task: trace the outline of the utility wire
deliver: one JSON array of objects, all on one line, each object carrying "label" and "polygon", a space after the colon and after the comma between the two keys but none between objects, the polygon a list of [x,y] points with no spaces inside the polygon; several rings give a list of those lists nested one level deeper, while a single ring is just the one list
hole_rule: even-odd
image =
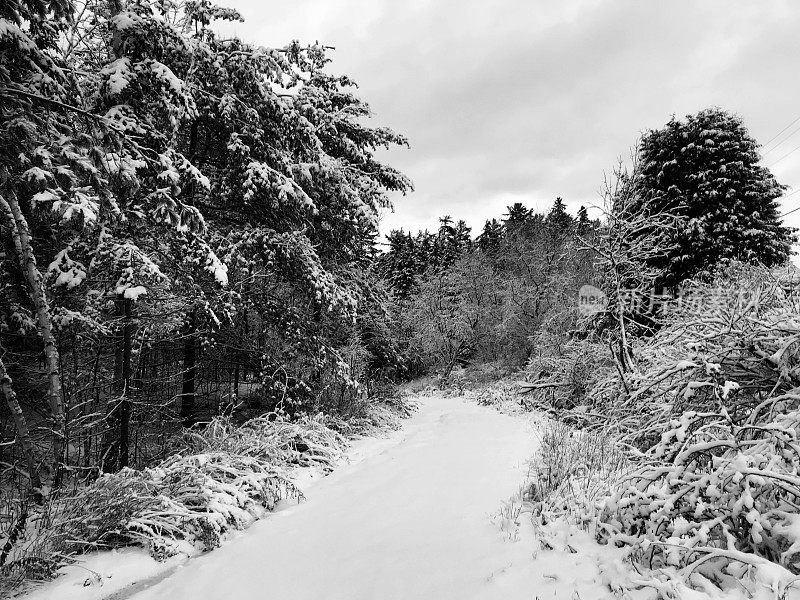
[{"label": "utility wire", "polygon": [[[800,192],[800,187],[789,193],[777,199],[779,200],[784,200]],[[800,206],[799,206],[779,216],[783,218],[800,210]]]},{"label": "utility wire", "polygon": [[800,192],[800,188],[799,188],[777,199],[781,200],[790,197],[799,192]]},{"label": "utility wire", "polygon": [[799,145],[784,155],[780,158],[768,165],[767,168],[771,168],[798,150],[800,150],[800,145]]},{"label": "utility wire", "polygon": [[766,147],[788,129],[800,120],[800,116],[799,116],[791,122],[764,144],[762,147]]},{"label": "utility wire", "polygon": [[798,208],[795,208],[780,216],[783,218],[791,214],[800,210],[800,207],[796,207]]},{"label": "utility wire", "polygon": [[796,127],[790,134],[767,150],[762,154],[762,158],[765,157],[779,147],[796,135],[800,131],[800,127]]}]

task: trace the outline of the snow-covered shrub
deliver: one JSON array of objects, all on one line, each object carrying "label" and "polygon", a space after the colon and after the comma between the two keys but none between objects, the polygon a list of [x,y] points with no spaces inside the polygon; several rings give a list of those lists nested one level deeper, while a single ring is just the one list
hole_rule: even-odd
[{"label": "snow-covered shrub", "polygon": [[521,386],[526,406],[544,411],[559,419],[572,423],[583,425],[587,419],[587,394],[598,382],[612,373],[614,368],[608,348],[597,342],[589,339],[571,340],[564,344],[560,344],[549,336],[545,337],[540,336],[536,345],[537,349],[533,352],[526,367],[526,382]]},{"label": "snow-covered shrub", "polygon": [[519,382],[510,378],[506,378],[492,383],[486,384],[479,388],[467,391],[464,396],[473,400],[480,405],[493,407],[500,411],[513,414],[524,410],[524,400],[519,393]]},{"label": "snow-covered shrub", "polygon": [[517,400],[518,386],[511,382],[500,381],[496,383],[488,385],[475,391],[469,395],[473,396],[478,404],[484,406],[502,406],[513,402]]},{"label": "snow-covered shrub", "polygon": [[321,414],[314,416],[302,415],[293,421],[271,413],[250,420],[239,426],[227,417],[217,417],[201,430],[187,430],[181,439],[188,452],[197,453],[221,451],[234,455],[254,458],[274,464],[290,466],[316,466],[325,471],[330,471],[346,445],[346,440],[341,434],[328,426],[331,418]]},{"label": "snow-covered shrub", "polygon": [[218,546],[227,531],[246,528],[266,510],[272,510],[278,501],[285,498],[300,498],[301,494],[280,469],[261,459],[218,451],[198,455],[174,456],[156,467],[142,471],[124,471],[117,476],[123,479],[143,479],[156,493],[157,502],[145,506],[130,517],[126,524],[126,531],[131,538],[141,537],[156,557],[170,555],[176,551],[176,541],[184,540],[206,551]]},{"label": "snow-covered shrub", "polygon": [[271,413],[237,426],[228,418],[219,417],[201,429],[187,430],[173,445],[175,454],[154,466],[140,470],[126,468],[117,473],[103,475],[90,484],[77,487],[73,492],[50,496],[43,507],[31,507],[30,516],[16,518],[22,525],[0,570],[6,580],[42,579],[50,577],[74,555],[96,549],[137,545],[146,547],[155,558],[161,559],[181,551],[214,549],[229,531],[245,528],[284,499],[301,499],[302,493],[289,478],[289,470],[298,467],[312,467],[328,473],[343,455],[349,437],[372,428],[395,426],[398,415],[408,414],[409,405],[398,400],[393,404],[374,404],[369,412],[369,422],[349,422],[329,415],[301,416],[291,421]]},{"label": "snow-covered shrub", "polygon": [[184,456],[176,455],[153,467],[139,471],[127,468],[115,474],[106,474],[93,483],[55,501],[49,508],[52,525],[46,530],[51,554],[62,557],[97,548],[142,545],[148,548],[156,559],[175,554],[182,543],[201,550],[208,550],[218,546],[221,539],[228,531],[246,527],[283,498],[299,498],[301,494],[279,468],[264,460],[220,451]]},{"label": "snow-covered shrub", "polygon": [[59,566],[59,561],[52,556],[49,550],[51,538],[46,528],[46,511],[38,511],[33,496],[21,497],[5,493],[0,495],[0,523],[3,527],[0,531],[0,583],[0,598],[12,597],[12,591],[24,581],[49,579]]},{"label": "snow-covered shrub", "polygon": [[398,430],[401,426],[400,419],[409,417],[415,409],[415,405],[402,397],[390,397],[377,401],[365,399],[362,406],[346,419],[327,416],[327,423],[330,428],[348,437],[354,437],[370,435],[379,435],[387,431]]},{"label": "snow-covered shrub", "polygon": [[665,326],[653,337],[636,347],[637,369],[623,379],[602,382],[590,394],[594,411],[602,414],[621,439],[637,449],[638,468],[620,483],[606,506],[605,520],[614,532],[610,539],[632,546],[647,566],[674,571],[683,580],[701,587],[701,581],[723,583],[721,577],[738,577],[748,569],[757,575],[783,573],[785,586],[791,573],[800,574],[800,443],[800,289],[793,271],[777,274],[758,267],[732,265],[711,284],[692,283],[667,318]]},{"label": "snow-covered shrub", "polygon": [[595,413],[605,415],[607,424],[615,429],[623,440],[643,450],[659,441],[666,425],[687,410],[716,410],[718,403],[717,383],[725,388],[724,395],[733,400],[733,419],[745,418],[751,410],[767,399],[791,390],[800,385],[800,286],[800,278],[793,269],[782,272],[772,272],[760,267],[732,264],[710,283],[692,282],[685,284],[682,295],[673,305],[667,307],[663,327],[654,337],[639,340],[635,346],[636,368],[623,378],[616,374],[599,381],[586,396],[589,406]]},{"label": "snow-covered shrub", "polygon": [[[616,483],[629,471],[631,466],[625,455],[616,447],[614,440],[600,433],[587,433],[576,429],[560,421],[543,416],[537,428],[539,443],[536,453],[529,462],[528,474],[518,493],[511,496],[493,516],[493,520],[508,539],[518,541],[527,538],[529,542],[535,540],[534,560],[539,551],[563,551],[565,556],[590,549],[592,553],[601,548],[594,540],[606,525],[599,518],[605,501]],[[604,564],[603,570],[607,570],[612,591],[626,586],[626,579],[616,579],[624,570]],[[621,549],[602,553],[606,560],[613,554],[626,555],[630,551]],[[572,546],[580,539],[587,543],[580,551]]]},{"label": "snow-covered shrub", "polygon": [[[800,497],[800,446],[796,437],[800,426],[799,394],[784,394],[777,397],[737,424],[725,402],[721,401],[719,409],[713,412],[687,412],[670,423],[661,440],[647,454],[647,462],[621,484],[607,506],[609,523],[619,532],[613,539],[631,544],[642,551],[650,567],[680,567],[686,576],[696,571],[709,577],[729,562],[758,566],[767,560],[779,564],[795,573],[800,572],[800,517],[797,508]],[[717,386],[720,400],[725,388]]]}]

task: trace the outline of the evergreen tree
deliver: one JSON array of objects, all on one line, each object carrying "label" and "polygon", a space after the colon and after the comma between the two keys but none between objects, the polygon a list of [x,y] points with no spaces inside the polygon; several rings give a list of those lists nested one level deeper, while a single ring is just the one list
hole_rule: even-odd
[{"label": "evergreen tree", "polygon": [[392,231],[387,237],[389,249],[380,259],[379,266],[379,272],[386,281],[390,289],[396,293],[398,297],[403,298],[407,297],[416,289],[416,281],[419,270],[415,239],[401,229]]},{"label": "evergreen tree", "polygon": [[[353,81],[327,73],[324,47],[293,44],[277,49],[258,48],[235,39],[219,39],[209,27],[213,19],[239,19],[238,14],[206,2],[134,1],[85,3],[77,17],[69,1],[18,0],[0,4],[0,274],[0,330],[3,348],[15,353],[34,375],[12,378],[0,363],[0,390],[15,418],[20,445],[33,450],[31,476],[52,484],[79,444],[87,465],[113,471],[128,464],[128,438],[154,413],[167,421],[177,403],[185,426],[195,422],[195,380],[205,354],[236,366],[234,399],[241,366],[277,401],[299,404],[339,385],[355,391],[357,384],[339,352],[368,327],[374,334],[386,295],[371,269],[379,209],[389,205],[387,192],[411,189],[406,177],[374,157],[375,148],[407,143],[404,138],[384,127],[367,127],[369,107],[353,93]],[[171,344],[178,338],[178,397],[150,399],[136,383],[136,366],[152,345]],[[419,270],[411,237],[404,236],[405,278]],[[80,368],[96,350],[98,358],[91,397]],[[24,416],[50,412],[50,424],[27,428]],[[63,365],[76,365],[74,378],[63,385]],[[43,364],[47,391],[37,381]],[[32,429],[40,438],[29,444]],[[70,447],[64,443],[69,422]]]},{"label": "evergreen tree", "polygon": [[421,275],[434,268],[436,251],[435,236],[427,230],[423,231],[419,231],[414,238],[416,263],[417,267],[417,273]]},{"label": "evergreen tree", "polygon": [[453,264],[459,255],[459,242],[457,230],[450,216],[446,215],[439,219],[440,224],[436,238],[435,247],[435,256],[434,260],[436,268],[445,269]]},{"label": "evergreen tree", "polygon": [[507,241],[514,238],[523,237],[529,237],[536,227],[534,222],[538,218],[535,214],[521,203],[518,202],[507,207],[507,212],[503,216],[503,223],[504,237]]},{"label": "evergreen tree", "polygon": [[592,228],[592,224],[588,216],[588,212],[584,205],[581,205],[579,209],[577,214],[576,229],[577,234],[582,236],[588,234]]},{"label": "evergreen tree", "polygon": [[481,251],[486,252],[491,252],[496,250],[500,245],[503,233],[503,225],[496,219],[492,219],[485,222],[482,232],[476,240],[477,244]]},{"label": "evergreen tree", "polygon": [[567,213],[565,204],[561,198],[557,197],[552,207],[545,220],[545,221],[549,228],[555,232],[564,232],[572,226],[573,220],[571,216]]},{"label": "evergreen tree", "polygon": [[507,230],[524,224],[531,216],[531,210],[527,208],[521,203],[517,202],[512,205],[507,207],[507,213],[503,216],[505,217],[503,221],[504,225]]},{"label": "evergreen tree", "polygon": [[[64,221],[71,221],[77,226],[95,217],[102,185],[91,155],[99,145],[90,131],[98,119],[93,115],[83,115],[70,103],[75,90],[57,55],[57,41],[73,20],[73,5],[66,0],[52,1],[20,0],[0,3],[0,230],[3,236],[0,251],[0,330],[38,337],[35,345],[41,344],[47,381],[46,406],[36,406],[34,410],[49,414],[51,459],[45,461],[54,475],[49,483],[59,483],[65,448],[65,414],[60,373],[60,355],[55,336],[54,311],[47,293],[45,276],[35,261],[43,246],[35,239],[37,214],[63,210]],[[23,452],[34,494],[40,501],[42,477],[26,415],[34,411],[23,409],[4,364],[0,360],[0,389],[14,422],[16,436]],[[83,266],[71,260],[64,249],[64,270],[73,281],[86,277]],[[67,188],[62,196],[47,188]]]},{"label": "evergreen tree", "polygon": [[467,226],[464,220],[459,220],[456,225],[454,233],[455,243],[459,253],[462,254],[470,249],[472,245],[471,232],[471,228]]},{"label": "evergreen tree", "polygon": [[646,133],[638,148],[641,169],[635,183],[639,202],[632,209],[649,213],[668,212],[677,216],[676,231],[671,240],[673,247],[659,263],[664,272],[664,285],[673,285],[727,258],[762,262],[770,266],[785,261],[790,254],[795,233],[781,225],[778,201],[784,190],[767,168],[759,164],[758,146],[739,117],[718,108],[711,108],[679,120],[673,117],[665,127]]}]

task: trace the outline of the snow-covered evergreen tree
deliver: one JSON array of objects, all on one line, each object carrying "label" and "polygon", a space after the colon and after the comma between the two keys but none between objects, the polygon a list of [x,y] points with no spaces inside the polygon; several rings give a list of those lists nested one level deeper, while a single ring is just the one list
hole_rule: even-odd
[{"label": "snow-covered evergreen tree", "polygon": [[[57,40],[72,20],[72,5],[67,1],[42,2],[35,0],[21,0],[0,5],[0,190],[0,214],[3,238],[2,282],[4,289],[0,303],[0,331],[35,335],[42,343],[47,382],[46,398],[49,411],[51,459],[46,461],[53,475],[50,482],[58,484],[65,450],[65,410],[61,386],[60,358],[55,336],[54,310],[47,293],[41,243],[36,237],[39,215],[46,222],[58,221],[79,226],[97,219],[99,175],[93,160],[98,145],[94,134],[98,119],[73,105],[75,86],[58,57]],[[11,413],[15,415],[16,432],[30,466],[33,450],[24,416],[10,378],[3,368],[2,390]],[[74,284],[86,276],[82,266],[70,260],[64,247],[57,247],[63,253],[64,277]],[[39,485],[38,465],[29,475],[30,481]]]},{"label": "snow-covered evergreen tree", "polygon": [[[23,368],[2,374],[0,386],[13,415],[49,412],[51,422],[35,431],[49,431],[47,467],[73,461],[78,453],[84,466],[113,471],[131,462],[127,445],[138,420],[157,418],[162,429],[180,414],[186,426],[217,407],[194,405],[202,359],[230,366],[232,382],[217,386],[237,390],[240,372],[259,384],[265,398],[299,406],[343,385],[354,393],[359,384],[340,352],[369,329],[371,348],[377,352],[386,296],[372,269],[378,210],[388,206],[387,192],[411,189],[407,177],[374,158],[375,149],[406,142],[388,128],[366,126],[370,108],[354,94],[352,80],[327,74],[324,47],[293,44],[270,50],[215,36],[213,21],[240,18],[238,13],[205,2],[100,1],[87,3],[77,15],[69,2],[25,0],[0,6],[0,217],[5,251],[0,272],[0,332],[17,335],[0,340],[21,353]],[[141,382],[150,351],[156,355],[178,338],[178,394],[146,396]],[[38,453],[45,443],[29,444],[25,419],[17,419],[19,445]],[[32,367],[43,357],[47,373],[44,393]],[[96,354],[93,380],[87,383],[84,361]],[[77,419],[70,429],[72,449],[64,444],[65,423]],[[374,360],[384,364],[395,360],[388,349]],[[93,389],[90,399],[71,405],[64,399],[85,396]],[[73,369],[66,380],[61,370],[65,362]]]},{"label": "snow-covered evergreen tree", "polygon": [[460,253],[466,252],[472,247],[471,228],[467,226],[465,220],[458,220],[455,227],[454,236],[455,242],[459,252]]},{"label": "snow-covered evergreen tree", "polygon": [[768,169],[761,165],[757,142],[750,135],[740,117],[718,108],[710,108],[680,120],[673,117],[665,127],[646,133],[639,146],[640,173],[635,183],[640,200],[636,210],[651,212],[671,212],[680,217],[673,240],[677,248],[664,257],[659,266],[665,270],[664,283],[670,286],[713,266],[725,258],[761,262],[767,265],[779,264],[788,258],[793,240],[793,232],[781,224],[778,201],[784,190]]},{"label": "snow-covered evergreen tree", "polygon": [[507,212],[504,216],[503,222],[506,229],[511,229],[519,226],[525,223],[530,218],[532,211],[524,206],[522,203],[517,202],[512,205],[507,207]]}]

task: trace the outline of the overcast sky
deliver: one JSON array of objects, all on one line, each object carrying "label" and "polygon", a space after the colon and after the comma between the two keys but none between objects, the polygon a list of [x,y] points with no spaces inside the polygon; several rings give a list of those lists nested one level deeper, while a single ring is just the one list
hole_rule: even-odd
[{"label": "overcast sky", "polygon": [[[664,125],[673,113],[679,116],[713,105],[737,112],[762,145],[800,115],[800,3],[795,0],[649,0],[437,0],[219,0],[221,4],[238,8],[246,20],[231,29],[242,38],[266,46],[281,46],[292,39],[336,46],[330,71],[349,75],[360,84],[360,95],[372,106],[375,124],[388,125],[408,137],[412,148],[389,152],[385,158],[412,178],[416,189],[411,195],[395,197],[395,212],[385,216],[381,230],[435,228],[440,214],[463,219],[477,231],[487,217],[498,217],[516,200],[543,211],[560,195],[574,215],[580,204],[596,204],[604,173],[633,145],[641,132]],[[763,159],[782,182],[800,190],[800,120],[764,150],[780,144]],[[800,192],[784,201],[785,212],[800,205]],[[799,210],[786,221],[800,228]]]}]

